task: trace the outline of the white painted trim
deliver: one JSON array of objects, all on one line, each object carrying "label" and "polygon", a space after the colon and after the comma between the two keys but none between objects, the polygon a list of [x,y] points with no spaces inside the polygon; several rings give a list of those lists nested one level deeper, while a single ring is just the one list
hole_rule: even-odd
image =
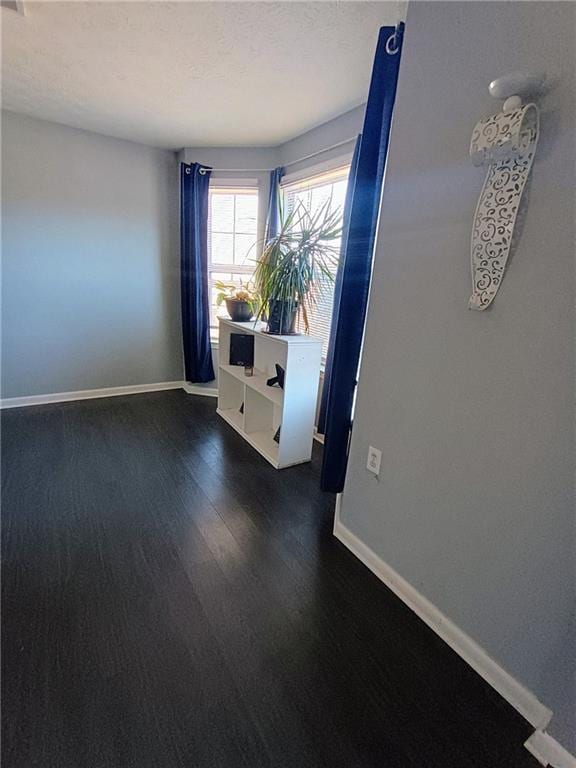
[{"label": "white painted trim", "polygon": [[203,387],[182,381],[171,381],[146,384],[133,385],[47,394],[30,396],[0,399],[0,409],[24,407],[54,403],[128,395],[167,390],[182,389],[188,394],[215,397],[219,396],[217,388],[209,387]]},{"label": "white painted trim", "polygon": [[[335,157],[305,167],[292,173],[284,175],[281,180],[281,188],[286,187],[291,185],[322,174],[329,173],[345,166],[349,166],[352,159],[355,139],[351,139],[345,143],[350,143],[350,148],[349,152],[344,152]],[[301,161],[295,161],[289,165],[294,165]],[[330,150],[321,150],[322,153]]]},{"label": "white painted trim", "polygon": [[186,382],[183,382],[182,387],[187,394],[191,394],[196,395],[212,397],[218,397],[218,389],[213,387],[202,387],[202,386]]},{"label": "white painted trim", "polygon": [[339,539],[338,532],[340,529],[340,527],[344,527],[340,521],[340,515],[342,499],[342,493],[337,493],[336,495],[334,515],[334,519],[333,534]]},{"label": "white painted trim", "polygon": [[325,441],[325,437],[324,434],[318,432],[316,428],[314,428],[314,432],[313,436],[314,440],[323,445],[324,445]]},{"label": "white painted trim", "polygon": [[550,735],[544,731],[540,730],[536,730],[529,738],[524,745],[529,752],[544,766],[549,766],[552,768],[576,768],[576,758],[572,755]]},{"label": "white painted trim", "polygon": [[220,177],[216,168],[210,178],[209,186],[211,190],[244,188],[251,189],[257,189],[259,185],[259,180],[256,178],[236,177]]},{"label": "white painted trim", "polygon": [[489,656],[487,652],[448,618],[434,605],[378,556],[340,521],[340,495],[338,495],[334,529],[334,535],[354,554],[410,608],[530,723],[537,729],[544,729],[549,722],[553,712],[547,707]]},{"label": "white painted trim", "polygon": [[146,384],[133,385],[56,393],[0,399],[0,409],[23,407],[71,401],[137,394],[149,392],[179,389],[183,388],[184,381],[171,381]]},{"label": "white painted trim", "polygon": [[24,0],[14,0],[15,7],[13,8],[9,6],[2,6],[3,9],[6,10],[18,13],[19,15],[26,16],[26,9]]}]

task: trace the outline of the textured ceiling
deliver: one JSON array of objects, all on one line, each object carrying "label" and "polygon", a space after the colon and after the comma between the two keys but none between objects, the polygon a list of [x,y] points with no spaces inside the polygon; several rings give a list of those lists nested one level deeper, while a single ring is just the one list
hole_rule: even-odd
[{"label": "textured ceiling", "polygon": [[3,108],[89,130],[167,148],[208,145],[276,145],[362,103],[366,99],[374,49],[380,25],[395,23],[399,3],[375,2],[25,2],[26,16],[2,8],[2,64]]}]

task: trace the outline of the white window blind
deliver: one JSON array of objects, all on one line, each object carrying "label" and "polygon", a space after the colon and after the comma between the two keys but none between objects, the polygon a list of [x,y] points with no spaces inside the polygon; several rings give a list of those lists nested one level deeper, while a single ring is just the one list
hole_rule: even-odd
[{"label": "white window blind", "polygon": [[[312,177],[291,184],[283,185],[283,196],[284,208],[287,213],[294,209],[299,203],[303,204],[310,213],[314,214],[329,200],[329,206],[330,210],[338,209],[342,217],[348,180],[349,166],[337,169],[337,170]],[[316,298],[317,303],[309,316],[310,335],[323,339],[322,355],[324,360],[327,353],[332,313],[334,288],[333,283],[327,282],[317,293]],[[340,240],[330,243],[340,253]],[[334,268],[334,277],[337,272]]]},{"label": "white window blind", "polygon": [[210,295],[210,318],[212,326],[217,326],[217,314],[226,314],[225,307],[217,307],[215,282],[220,281],[245,284],[251,280],[255,268],[257,232],[258,190],[251,188],[232,188],[212,187],[209,192],[208,237],[208,264]]}]

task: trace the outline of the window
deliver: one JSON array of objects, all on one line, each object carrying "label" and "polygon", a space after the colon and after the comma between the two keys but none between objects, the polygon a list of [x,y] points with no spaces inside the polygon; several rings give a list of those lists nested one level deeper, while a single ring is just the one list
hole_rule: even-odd
[{"label": "window", "polygon": [[[345,200],[349,170],[348,166],[334,171],[289,184],[283,186],[283,198],[285,211],[289,212],[301,202],[313,215],[330,199],[330,210],[338,209],[342,216]],[[317,303],[309,317],[310,334],[323,340],[322,356],[324,361],[327,354],[333,303],[333,284],[327,283],[323,291],[318,294]],[[333,245],[339,254],[340,241],[335,241]]]},{"label": "window", "polygon": [[255,269],[257,232],[258,192],[256,188],[226,188],[212,187],[209,192],[208,235],[208,265],[210,296],[210,326],[217,326],[218,313],[225,314],[225,307],[217,307],[215,282],[221,280],[227,282],[246,282],[250,280]]}]

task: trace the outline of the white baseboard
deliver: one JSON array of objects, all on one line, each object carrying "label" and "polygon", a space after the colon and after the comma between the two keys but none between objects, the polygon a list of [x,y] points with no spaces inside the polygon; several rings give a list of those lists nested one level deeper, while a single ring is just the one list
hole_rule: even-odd
[{"label": "white baseboard", "polygon": [[527,750],[544,766],[550,766],[550,768],[576,768],[576,758],[572,755],[549,734],[541,730],[536,730],[524,744]]},{"label": "white baseboard", "polygon": [[218,388],[204,387],[183,381],[171,381],[137,385],[133,385],[56,393],[0,399],[0,409],[23,407],[87,399],[102,398],[176,389],[182,389],[189,394],[213,397],[218,397]]},{"label": "white baseboard", "polygon": [[324,445],[325,441],[325,437],[324,434],[320,433],[315,429],[314,428],[314,432],[313,436],[314,440],[318,442],[323,445]]},{"label": "white baseboard", "polygon": [[336,494],[334,515],[334,519],[333,534],[339,539],[337,532],[340,527],[344,527],[340,520],[340,516],[342,500],[342,492]]},{"label": "white baseboard", "polygon": [[20,397],[6,398],[0,400],[0,409],[23,407],[87,399],[102,398],[176,389],[183,388],[184,381],[171,381],[146,384],[124,386],[56,393]]},{"label": "white baseboard", "polygon": [[528,690],[491,658],[485,650],[457,626],[426,598],[377,555],[340,521],[340,511],[341,495],[339,494],[336,501],[334,535],[354,554],[465,661],[526,719],[530,723],[537,729],[544,729],[549,722],[552,715],[552,711],[539,701],[533,693]]},{"label": "white baseboard", "polygon": [[182,387],[185,392],[189,394],[212,397],[218,398],[218,389],[211,387],[203,387],[199,385],[187,382],[183,382]]}]

